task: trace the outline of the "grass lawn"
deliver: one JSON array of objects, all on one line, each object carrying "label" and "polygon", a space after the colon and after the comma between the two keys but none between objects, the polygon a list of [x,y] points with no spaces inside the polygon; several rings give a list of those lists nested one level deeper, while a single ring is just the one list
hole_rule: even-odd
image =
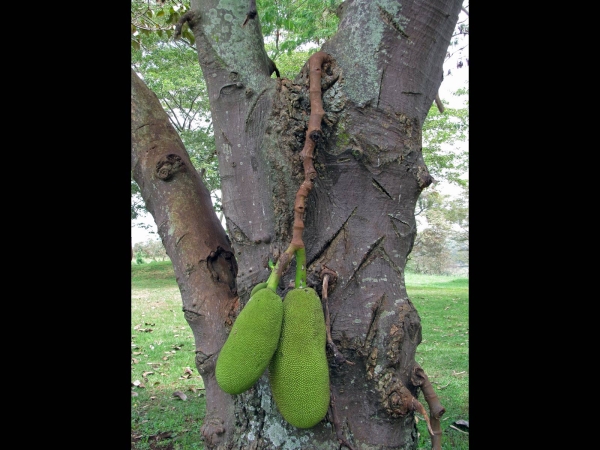
[{"label": "grass lawn", "polygon": [[[203,382],[195,366],[194,338],[181,310],[183,305],[170,260],[131,265],[131,375],[132,389],[131,424],[131,450],[161,449],[166,450],[203,450],[200,431],[205,412],[205,399]],[[469,421],[469,365],[468,278],[462,277],[422,275],[406,273],[407,291],[421,318],[423,340],[417,350],[416,359],[428,375],[446,412],[442,418],[442,449],[467,450],[469,446],[468,429],[455,421]],[[417,414],[419,435],[418,450],[431,449],[431,443],[423,417]],[[429,410],[421,393],[418,399]]]},{"label": "grass lawn", "polygon": [[[443,433],[442,442],[442,449],[465,450],[469,448],[468,429],[454,424],[455,420],[469,422],[469,349],[468,278],[462,277],[411,274],[407,273],[405,277],[407,292],[420,315],[422,328],[422,341],[417,349],[416,360],[425,371],[446,411],[441,420]],[[420,434],[418,450],[423,450],[432,448],[425,424],[422,419],[417,425]],[[428,410],[421,393],[419,399]]]}]

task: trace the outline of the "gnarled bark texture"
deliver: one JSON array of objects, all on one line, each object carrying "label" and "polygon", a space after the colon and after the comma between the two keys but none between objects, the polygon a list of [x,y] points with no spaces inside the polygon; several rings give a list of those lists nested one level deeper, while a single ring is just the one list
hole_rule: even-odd
[{"label": "gnarled bark texture", "polygon": [[132,143],[131,164],[134,178],[138,184],[147,208],[154,218],[160,237],[171,260],[182,297],[184,315],[193,332],[196,346],[196,364],[204,380],[207,396],[207,409],[214,405],[218,408],[229,397],[218,388],[213,376],[212,357],[217,354],[228,334],[228,327],[234,322],[227,315],[235,309],[238,301],[236,285],[237,265],[230,242],[213,209],[209,193],[192,164],[178,134],[172,126],[157,97],[132,70],[131,75],[131,133]]},{"label": "gnarled bark texture", "polygon": [[[153,179],[154,190],[140,185],[176,271],[188,322],[196,337],[197,365],[206,385],[207,411],[202,430],[207,449],[339,449],[339,432],[354,449],[416,449],[417,438],[411,399],[418,396],[419,384],[413,382],[416,349],[421,340],[420,318],[405,290],[404,267],[416,234],[414,209],[419,193],[432,182],[421,153],[421,127],[442,80],[442,64],[461,6],[461,0],[347,0],[340,8],[339,32],[320,49],[330,55],[321,80],[324,115],[321,126],[323,138],[316,143],[314,165],[318,175],[306,200],[304,239],[309,284],[321,294],[323,269],[336,273],[328,287],[331,335],[338,349],[351,364],[336,365],[330,357],[330,378],[336,408],[319,425],[304,431],[285,423],[272,400],[266,373],[251,390],[235,397],[221,391],[214,380],[214,364],[234,318],[248,299],[252,286],[268,278],[267,260],[277,258],[291,243],[295,195],[304,178],[301,158],[310,112],[307,66],[294,80],[270,78],[274,68],[264,49],[258,16],[247,19],[248,0],[192,0],[192,12],[186,19],[195,36],[200,65],[208,88],[222,183],[223,205],[231,246],[224,236],[204,234],[204,226],[213,231],[214,223],[203,224],[208,218],[196,178],[187,171],[174,173],[172,182],[156,182],[155,164],[174,154],[189,168],[189,161],[168,130],[148,131],[149,153],[155,139],[166,139],[169,150],[152,157],[140,154],[135,170]],[[293,262],[278,286],[282,298],[294,274]]]}]

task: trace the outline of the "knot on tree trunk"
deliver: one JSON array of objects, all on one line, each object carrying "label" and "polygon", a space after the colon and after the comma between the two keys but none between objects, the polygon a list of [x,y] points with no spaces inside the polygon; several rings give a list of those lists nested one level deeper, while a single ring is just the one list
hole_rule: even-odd
[{"label": "knot on tree trunk", "polygon": [[393,417],[405,416],[408,413],[414,410],[413,403],[413,397],[412,395],[405,386],[400,385],[391,392],[387,399],[386,411]]},{"label": "knot on tree trunk", "polygon": [[426,167],[422,166],[419,166],[417,170],[417,176],[420,189],[424,189],[430,185],[435,181],[434,179],[429,173]]},{"label": "knot on tree trunk", "polygon": [[205,418],[204,423],[201,427],[201,433],[205,442],[209,448],[216,446],[219,440],[219,436],[223,434],[225,431],[223,424],[223,420],[216,418],[211,418],[209,419]]},{"label": "knot on tree trunk", "polygon": [[180,156],[174,154],[170,154],[165,157],[159,160],[156,165],[156,176],[160,179],[164,181],[168,181],[172,178],[174,174],[185,169],[185,165]]},{"label": "knot on tree trunk", "polygon": [[[391,372],[387,372],[382,377],[377,380],[377,389],[379,392],[381,404],[387,414],[395,418],[406,415],[411,410],[412,396],[408,390],[398,378]],[[371,354],[369,358],[377,357],[377,352],[373,352],[376,354]]]},{"label": "knot on tree trunk", "polygon": [[196,350],[195,361],[196,366],[198,370],[201,375],[207,375],[213,371],[216,364],[216,355],[209,355],[200,350]]},{"label": "knot on tree trunk", "polygon": [[223,249],[222,247],[218,246],[216,251],[212,251],[207,258],[207,266],[211,274],[211,276],[215,282],[221,282],[227,284],[232,293],[237,293],[236,280],[238,269],[236,260],[233,254],[229,251]]}]

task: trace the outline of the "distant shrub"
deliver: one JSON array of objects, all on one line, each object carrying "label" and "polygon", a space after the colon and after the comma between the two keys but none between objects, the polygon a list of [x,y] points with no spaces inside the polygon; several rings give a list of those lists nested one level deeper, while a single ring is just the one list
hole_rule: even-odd
[{"label": "distant shrub", "polygon": [[133,249],[136,255],[136,262],[137,260],[137,255],[141,255],[142,258],[149,259],[156,261],[160,260],[163,261],[168,258],[165,248],[160,240],[156,240],[148,239],[146,242],[142,243],[139,242],[134,245]]},{"label": "distant shrub", "polygon": [[136,256],[136,264],[141,265],[139,264],[144,264],[144,262],[142,252],[140,252],[138,251],[135,256]]}]

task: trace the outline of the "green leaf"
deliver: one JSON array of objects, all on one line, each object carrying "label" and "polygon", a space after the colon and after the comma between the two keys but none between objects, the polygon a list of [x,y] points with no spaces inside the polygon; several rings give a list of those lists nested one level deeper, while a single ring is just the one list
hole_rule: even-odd
[{"label": "green leaf", "polygon": [[191,45],[194,45],[195,41],[195,37],[194,35],[189,28],[182,32],[182,37],[183,37],[189,41]]}]

